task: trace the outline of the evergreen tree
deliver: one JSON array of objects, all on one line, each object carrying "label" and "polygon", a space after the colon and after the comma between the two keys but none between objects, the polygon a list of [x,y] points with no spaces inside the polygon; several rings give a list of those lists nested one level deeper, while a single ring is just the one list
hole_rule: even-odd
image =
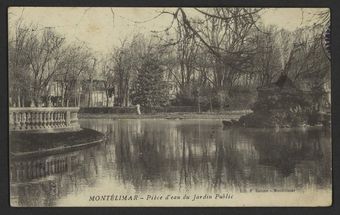
[{"label": "evergreen tree", "polygon": [[163,106],[168,102],[168,98],[169,94],[167,84],[165,80],[164,82],[163,75],[163,69],[161,68],[159,59],[155,56],[151,54],[146,55],[148,56],[143,57],[141,66],[138,72],[137,78],[136,78],[132,95],[132,100],[134,104],[139,104],[143,107],[149,110],[155,109],[155,108]]}]

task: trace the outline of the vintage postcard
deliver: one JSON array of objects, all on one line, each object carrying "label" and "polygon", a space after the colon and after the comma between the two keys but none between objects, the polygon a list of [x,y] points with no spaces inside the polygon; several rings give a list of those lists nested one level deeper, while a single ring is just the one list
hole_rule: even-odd
[{"label": "vintage postcard", "polygon": [[8,7],[8,42],[10,183],[10,203],[12,207],[61,207],[74,206],[91,207],[110,206],[147,207],[162,206],[210,207],[259,206],[332,206],[331,86],[330,13],[329,8],[254,8],[232,7],[199,8],[181,7],[158,8],[126,7]]}]

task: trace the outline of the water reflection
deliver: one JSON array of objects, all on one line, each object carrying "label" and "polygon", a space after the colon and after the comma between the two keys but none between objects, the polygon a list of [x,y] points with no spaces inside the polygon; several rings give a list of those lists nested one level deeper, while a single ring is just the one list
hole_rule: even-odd
[{"label": "water reflection", "polygon": [[78,159],[75,168],[65,171],[42,175],[43,180],[36,179],[14,180],[16,185],[11,190],[12,199],[17,200],[17,205],[30,206],[34,205],[47,206],[63,204],[59,200],[71,196],[75,198],[90,189],[108,189],[108,184],[113,185],[109,188],[113,192],[118,189],[123,190],[131,190],[138,193],[164,191],[169,190],[183,192],[197,190],[207,192],[227,191],[232,192],[245,192],[252,188],[268,188],[305,190],[310,189],[329,189],[331,185],[331,153],[330,134],[320,128],[285,130],[223,129],[219,120],[95,120],[81,120],[82,126],[98,130],[107,135],[107,141],[99,146],[79,151],[69,155],[58,155],[63,157],[74,156]]},{"label": "water reflection", "polygon": [[97,159],[95,154],[101,146],[97,146],[81,150],[67,153],[36,158],[35,157],[20,159],[14,159],[12,158],[10,163],[11,169],[10,173],[11,177],[11,206],[56,206],[57,200],[73,192],[78,192],[80,187],[89,186],[93,186],[94,183],[98,174],[98,168]]}]

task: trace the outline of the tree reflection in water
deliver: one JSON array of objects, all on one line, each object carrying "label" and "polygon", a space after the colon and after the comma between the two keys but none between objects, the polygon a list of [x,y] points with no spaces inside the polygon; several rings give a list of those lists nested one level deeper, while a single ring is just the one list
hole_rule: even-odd
[{"label": "tree reflection in water", "polygon": [[[117,189],[131,189],[138,193],[170,191],[183,192],[197,191],[202,192],[238,192],[256,188],[298,189],[296,190],[331,188],[331,151],[330,134],[320,128],[286,130],[232,129],[223,129],[220,121],[216,120],[102,120],[81,120],[82,126],[98,130],[106,134],[107,138],[106,142],[99,146],[49,158],[38,158],[46,161],[67,159],[67,169],[49,174],[45,173],[38,177],[16,180],[12,179],[11,190],[12,205],[31,206],[51,206],[61,204],[57,201],[70,195],[82,195],[83,191],[93,188],[109,189],[113,192]],[[10,161],[15,166],[17,161]],[[100,183],[107,180],[106,184]]]},{"label": "tree reflection in water", "polygon": [[308,185],[323,187],[329,185],[331,176],[330,155],[330,142],[329,135],[323,133],[322,129],[298,130],[283,130],[278,132],[273,130],[229,129],[223,130],[216,121],[182,121],[124,120],[114,125],[109,136],[109,144],[115,144],[115,162],[118,168],[119,180],[124,184],[132,185],[138,191],[161,190],[165,188],[177,190],[188,190],[203,189],[207,191],[219,191],[224,189],[238,191],[253,187],[302,188]]}]

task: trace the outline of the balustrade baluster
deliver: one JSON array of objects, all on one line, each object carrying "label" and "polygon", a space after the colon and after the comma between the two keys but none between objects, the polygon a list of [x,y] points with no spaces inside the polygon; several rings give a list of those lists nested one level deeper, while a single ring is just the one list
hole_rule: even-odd
[{"label": "balustrade baluster", "polygon": [[64,126],[63,117],[63,113],[61,112],[59,112],[60,120],[60,127],[63,127]]},{"label": "balustrade baluster", "polygon": [[44,118],[43,123],[43,128],[47,128],[48,122],[47,112],[45,110],[43,113]]},{"label": "balustrade baluster", "polygon": [[59,121],[58,116],[58,112],[57,111],[54,113],[55,117],[55,127],[59,127]]},{"label": "balustrade baluster", "polygon": [[55,127],[55,122],[54,111],[51,111],[50,114],[50,126],[51,128]]},{"label": "balustrade baluster", "polygon": [[41,177],[44,177],[45,175],[45,166],[43,160],[39,160],[41,161],[38,163],[40,163],[40,167]]},{"label": "balustrade baluster", "polygon": [[41,160],[39,160],[39,167],[40,177],[43,177],[44,175],[44,169],[43,164]]},{"label": "balustrade baluster", "polygon": [[58,172],[61,172],[61,170],[60,166],[61,168],[60,164],[60,160],[58,158],[57,162],[58,166],[57,164],[58,168]]},{"label": "balustrade baluster", "polygon": [[57,110],[55,113],[56,127],[59,127],[59,115]]},{"label": "balustrade baluster", "polygon": [[42,112],[38,112],[38,123],[37,124],[38,128],[43,128],[43,113]]},{"label": "balustrade baluster", "polygon": [[13,176],[13,167],[14,166],[10,165],[10,181],[14,181]]},{"label": "balustrade baluster", "polygon": [[27,162],[23,162],[23,180],[27,180],[28,176],[27,167]]},{"label": "balustrade baluster", "polygon": [[21,129],[21,130],[25,130],[26,124],[25,126],[26,122],[26,116],[25,112],[21,112],[21,127],[20,125]]},{"label": "balustrade baluster", "polygon": [[63,127],[66,127],[67,123],[66,125],[66,112],[62,112],[61,114],[62,118],[62,123]]},{"label": "balustrade baluster", "polygon": [[62,127],[62,117],[61,112],[58,112],[58,117],[59,127]]},{"label": "balustrade baluster", "polygon": [[46,127],[49,128],[51,127],[51,122],[50,121],[51,117],[51,113],[50,112],[46,112],[47,116],[46,120],[47,119]]},{"label": "balustrade baluster", "polygon": [[21,114],[19,111],[16,115],[17,121],[17,129],[20,130],[21,128]]},{"label": "balustrade baluster", "polygon": [[54,161],[55,165],[55,173],[58,173],[58,164],[57,160]]},{"label": "balustrade baluster", "polygon": [[15,172],[16,178],[19,182],[19,174],[20,170],[19,169],[20,167],[18,162],[16,162],[15,165],[15,170],[16,174]]},{"label": "balustrade baluster", "polygon": [[59,112],[59,119],[60,127],[63,127],[63,121],[62,114],[63,116],[62,112]]},{"label": "balustrade baluster", "polygon": [[47,161],[47,175],[50,175],[50,161]]},{"label": "balustrade baluster", "polygon": [[26,118],[25,129],[27,130],[31,129],[31,114],[33,113],[29,112],[25,112]]},{"label": "balustrade baluster", "polygon": [[56,119],[55,112],[51,112],[51,127],[56,127],[56,122],[57,124]]},{"label": "balustrade baluster", "polygon": [[42,118],[40,110],[39,112],[36,112],[36,116],[35,121],[36,119],[35,125],[36,123],[36,128],[38,129],[42,128],[41,124],[42,122]]},{"label": "balustrade baluster", "polygon": [[46,112],[42,112],[42,118],[43,116],[42,123],[42,127],[45,128],[46,126],[47,119],[46,118]]},{"label": "balustrade baluster", "polygon": [[33,166],[33,178],[36,178],[37,176],[37,168],[36,161],[33,161],[32,168]]},{"label": "balustrade baluster", "polygon": [[18,167],[18,172],[17,170],[18,174],[17,173],[18,176],[18,180],[21,181],[22,179],[22,167],[21,162],[18,162],[17,169]]},{"label": "balustrade baluster", "polygon": [[22,130],[22,126],[23,122],[24,121],[22,112],[20,112],[18,113],[20,124],[19,125],[19,129]]},{"label": "balustrade baluster", "polygon": [[51,160],[50,163],[50,174],[53,174],[53,160]]},{"label": "balustrade baluster", "polygon": [[18,129],[21,130],[22,120],[22,113],[20,112],[17,113],[18,123]]},{"label": "balustrade baluster", "polygon": [[32,178],[32,170],[31,161],[28,161],[27,164],[27,171],[28,173],[27,178],[30,179]]},{"label": "balustrade baluster", "polygon": [[27,121],[26,126],[27,124],[27,129],[35,129],[35,119],[34,112],[27,112]]},{"label": "balustrade baluster", "polygon": [[44,168],[45,176],[46,176],[50,175],[48,173],[48,162],[46,159],[44,162]]},{"label": "balustrade baluster", "polygon": [[37,129],[39,128],[38,123],[39,119],[38,118],[38,112],[32,112],[31,115],[31,121],[32,119],[31,128],[33,129]]},{"label": "balustrade baluster", "polygon": [[35,166],[36,178],[40,177],[39,165],[38,161],[35,161]]},{"label": "balustrade baluster", "polygon": [[55,160],[55,173],[58,173],[58,160]]},{"label": "balustrade baluster", "polygon": [[34,113],[29,111],[27,112],[26,113],[26,128],[27,130],[32,129],[34,129],[34,121],[35,121],[34,117]]},{"label": "balustrade baluster", "polygon": [[54,171],[55,166],[54,168],[54,161],[52,159],[51,164],[51,174],[52,174],[56,173]]},{"label": "balustrade baluster", "polygon": [[52,127],[53,129],[54,125],[54,112],[50,112],[50,127]]}]

